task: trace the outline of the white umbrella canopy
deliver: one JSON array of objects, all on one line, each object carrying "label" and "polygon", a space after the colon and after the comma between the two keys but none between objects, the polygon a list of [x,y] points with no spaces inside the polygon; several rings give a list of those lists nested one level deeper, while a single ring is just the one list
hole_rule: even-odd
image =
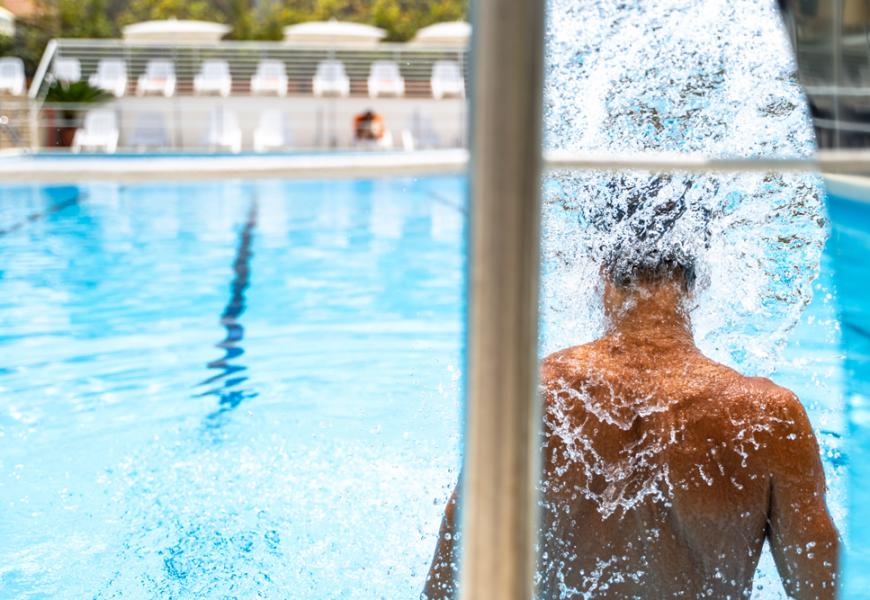
[{"label": "white umbrella canopy", "polygon": [[462,21],[455,21],[438,23],[419,29],[412,41],[416,44],[439,46],[449,46],[464,47],[468,45],[471,37],[472,28],[469,23]]},{"label": "white umbrella canopy", "polygon": [[375,45],[386,36],[386,32],[382,29],[363,24],[330,20],[332,21],[307,22],[289,26],[284,28],[284,34],[285,42],[293,43],[335,44],[342,45]]},{"label": "white umbrella canopy", "polygon": [[15,17],[11,12],[1,6],[0,7],[0,35],[13,37],[15,30]]},{"label": "white umbrella canopy", "polygon": [[212,22],[188,20],[169,19],[142,22],[123,27],[123,37],[126,42],[176,42],[209,43],[217,42],[232,29],[226,25]]}]

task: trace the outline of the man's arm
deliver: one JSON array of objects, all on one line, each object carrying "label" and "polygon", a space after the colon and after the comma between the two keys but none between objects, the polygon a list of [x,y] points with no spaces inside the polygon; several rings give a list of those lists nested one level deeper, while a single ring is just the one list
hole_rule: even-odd
[{"label": "man's arm", "polygon": [[447,503],[439,534],[439,539],[422,594],[422,600],[450,600],[456,596],[456,584],[455,580],[458,556],[458,542],[457,538],[458,528],[459,485],[458,484]]},{"label": "man's arm", "polygon": [[785,589],[790,597],[801,600],[823,600],[836,598],[839,541],[838,534],[829,514],[825,502],[826,482],[817,442],[806,414],[798,399],[789,391],[777,387],[771,412],[779,420],[771,429],[774,436],[768,449],[771,462],[771,482],[768,521],[768,535],[773,555]]}]

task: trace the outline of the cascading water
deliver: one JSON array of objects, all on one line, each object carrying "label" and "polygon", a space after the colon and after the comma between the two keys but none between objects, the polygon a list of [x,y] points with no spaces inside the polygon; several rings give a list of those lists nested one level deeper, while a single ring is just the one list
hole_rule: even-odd
[{"label": "cascading water", "polygon": [[[772,2],[721,0],[647,0],[643,2],[550,0],[549,9],[546,102],[546,141],[548,148],[593,152],[694,152],[712,156],[794,157],[808,155],[814,148],[812,129],[788,43]],[[761,174],[656,176],[643,173],[597,173],[576,173],[551,179],[546,196],[544,343],[546,351],[592,339],[602,329],[597,289],[590,289],[604,255],[630,235],[638,254],[654,254],[670,247],[697,258],[703,290],[693,314],[697,342],[713,358],[751,372],[769,372],[776,363],[776,350],[808,301],[826,236],[820,179],[813,175]],[[640,240],[636,231],[670,220],[667,230]],[[618,215],[628,212],[633,204],[634,215],[617,223]]]},{"label": "cascading water", "polygon": [[[815,175],[773,173],[708,175],[588,172],[552,176],[546,183],[543,250],[542,349],[544,353],[591,341],[603,331],[601,265],[616,256],[615,271],[664,256],[693,258],[699,279],[691,314],[696,342],[706,355],[749,375],[770,375],[782,361],[782,348],[812,296],[826,237],[822,181]],[[714,157],[790,157],[810,155],[814,148],[813,131],[788,41],[773,1],[727,0],[548,0],[547,71],[545,94],[545,135],[547,148],[595,153],[638,153],[647,151],[701,154]],[[777,580],[769,559],[764,559],[756,579]],[[594,461],[596,456],[575,439],[576,459]],[[754,592],[756,598],[779,598],[778,585]],[[616,506],[602,501],[602,514]],[[563,429],[562,437],[582,434]],[[649,485],[650,495],[661,490]]]}]

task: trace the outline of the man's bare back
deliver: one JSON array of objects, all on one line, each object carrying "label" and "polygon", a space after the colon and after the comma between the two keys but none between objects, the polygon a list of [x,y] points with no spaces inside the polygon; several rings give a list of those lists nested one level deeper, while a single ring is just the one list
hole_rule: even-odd
[{"label": "man's bare back", "polygon": [[[790,392],[765,379],[745,377],[704,357],[694,346],[687,316],[681,312],[679,287],[653,286],[629,302],[611,287],[609,302],[621,309],[611,311],[615,326],[600,340],[553,354],[542,363],[541,384],[545,404],[542,491],[542,513],[538,595],[541,600],[564,598],[748,598],[751,592],[752,579],[765,539],[769,540],[785,589],[792,598],[835,598],[838,536],[825,505],[825,481],[816,440],[800,401]],[[449,504],[424,596],[431,599],[453,597],[456,529],[456,494]]]},{"label": "man's bare back", "polygon": [[693,346],[671,339],[650,341],[605,338],[594,343],[553,354],[543,363],[542,378],[546,401],[541,578],[542,598],[559,598],[563,590],[577,590],[579,596],[626,598],[747,598],[765,538],[769,536],[787,591],[796,598],[834,598],[833,576],[836,572],[837,537],[824,503],[825,484],[818,449],[804,411],[794,395],[764,379],[747,378],[702,356]]}]

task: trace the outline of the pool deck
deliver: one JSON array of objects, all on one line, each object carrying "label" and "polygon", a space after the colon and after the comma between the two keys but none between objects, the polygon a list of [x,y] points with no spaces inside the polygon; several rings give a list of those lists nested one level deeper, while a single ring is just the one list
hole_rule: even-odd
[{"label": "pool deck", "polygon": [[[129,154],[105,154],[31,153],[14,150],[0,151],[0,180],[4,183],[73,183],[107,180],[125,183],[171,181],[206,181],[244,179],[341,179],[464,174],[469,165],[469,152],[465,149],[449,149],[406,151],[378,150],[341,152],[209,154],[205,153]],[[629,168],[630,164],[638,165],[639,157],[586,156],[553,151],[545,153],[545,163],[552,170]],[[757,170],[751,159],[724,160],[713,163],[706,159],[689,156],[652,156],[647,164],[640,160],[641,168],[673,169],[680,163],[685,170],[700,171],[707,167],[712,171]],[[870,202],[870,177],[826,173],[823,177],[829,193],[861,202]],[[782,161],[784,168],[807,167],[798,160],[792,164],[787,160]]]},{"label": "pool deck", "polygon": [[836,196],[847,198],[851,200],[870,203],[870,177],[845,175],[826,175],[825,180],[826,186],[829,193]]},{"label": "pool deck", "polygon": [[106,180],[128,183],[170,181],[207,181],[241,179],[336,179],[442,175],[463,173],[468,162],[468,151],[463,149],[444,150],[396,151],[371,151],[338,153],[207,155],[72,155],[8,155],[0,160],[0,181],[7,183],[73,183]]}]

